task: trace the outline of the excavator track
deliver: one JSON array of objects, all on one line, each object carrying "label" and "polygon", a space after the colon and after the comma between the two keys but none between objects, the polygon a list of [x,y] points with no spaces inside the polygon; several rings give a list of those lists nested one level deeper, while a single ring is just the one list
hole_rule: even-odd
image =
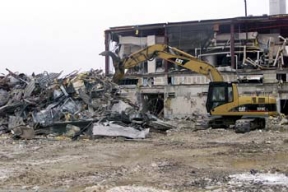
[{"label": "excavator track", "polygon": [[237,120],[235,123],[235,128],[234,128],[236,133],[245,133],[253,130],[260,129],[265,129],[265,118],[244,118]]},{"label": "excavator track", "polygon": [[227,129],[235,126],[235,123],[238,118],[239,120],[239,117],[235,116],[237,117],[212,117],[208,119],[208,127],[215,128],[213,129],[222,128],[227,128]]},{"label": "excavator track", "polygon": [[265,129],[265,123],[266,121],[264,117],[244,117],[240,118],[234,117],[220,117],[216,118],[213,118],[209,119],[208,127],[217,128],[230,128],[234,129],[236,133],[245,133],[253,130],[260,129]]}]

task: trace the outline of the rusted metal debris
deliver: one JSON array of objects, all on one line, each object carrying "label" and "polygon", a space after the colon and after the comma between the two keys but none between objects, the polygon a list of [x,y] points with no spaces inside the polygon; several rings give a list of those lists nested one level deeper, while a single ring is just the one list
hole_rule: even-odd
[{"label": "rusted metal debris", "polygon": [[[160,126],[162,131],[173,127],[162,123],[157,123],[157,119],[152,118],[148,115],[139,112],[139,107],[126,98],[121,96],[119,87],[103,74],[102,70],[92,70],[85,72],[79,72],[75,71],[68,75],[61,77],[62,73],[51,73],[45,72],[41,74],[32,74],[30,77],[23,73],[17,74],[7,69],[8,75],[4,76],[0,76],[0,134],[8,132],[14,133],[17,138],[31,139],[38,134],[59,134],[68,135],[76,139],[82,134],[88,134],[93,135],[93,127],[101,122],[105,122],[113,125],[117,124],[117,129],[123,127],[123,131],[128,130],[127,127],[140,131],[144,129],[147,133],[148,128],[156,128]],[[110,136],[114,134],[110,126],[110,132],[106,136]]]}]

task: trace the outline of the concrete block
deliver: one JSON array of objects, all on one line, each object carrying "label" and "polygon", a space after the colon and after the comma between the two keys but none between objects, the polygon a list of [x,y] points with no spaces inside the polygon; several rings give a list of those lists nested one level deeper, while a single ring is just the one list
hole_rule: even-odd
[{"label": "concrete block", "polygon": [[137,45],[143,47],[147,45],[147,38],[145,37],[141,37],[125,36],[124,37],[122,36],[119,37],[119,42],[120,44],[124,44]]},{"label": "concrete block", "polygon": [[152,36],[147,36],[147,46],[148,46],[156,44],[156,36],[154,35],[150,35]]}]

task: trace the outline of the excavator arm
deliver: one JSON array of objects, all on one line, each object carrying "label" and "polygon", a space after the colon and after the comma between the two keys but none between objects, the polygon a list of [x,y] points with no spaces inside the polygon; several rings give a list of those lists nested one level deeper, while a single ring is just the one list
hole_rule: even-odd
[{"label": "excavator arm", "polygon": [[224,82],[223,78],[221,74],[214,66],[195,57],[179,49],[163,44],[157,44],[148,46],[138,51],[133,53],[125,58],[121,59],[112,52],[110,51],[105,51],[99,54],[105,56],[112,56],[113,63],[115,70],[113,81],[117,82],[124,77],[125,69],[133,68],[142,62],[152,60],[156,58],[160,58],[167,61],[183,67],[200,74],[205,75],[209,79],[214,82]]}]

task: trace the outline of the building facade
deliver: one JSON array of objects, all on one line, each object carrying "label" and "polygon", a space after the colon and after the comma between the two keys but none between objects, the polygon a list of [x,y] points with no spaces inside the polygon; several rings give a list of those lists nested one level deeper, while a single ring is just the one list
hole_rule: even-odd
[{"label": "building facade", "polygon": [[[287,75],[288,69],[287,39],[288,35],[288,15],[265,15],[256,17],[242,17],[212,20],[180,22],[130,26],[112,27],[105,31],[105,47],[106,51],[113,50],[122,58],[144,47],[158,43],[162,43],[182,50],[215,66],[222,74],[225,80],[229,82],[238,82],[239,92],[247,95],[262,94],[279,98],[278,101],[279,112],[288,114],[288,79]],[[167,118],[182,118],[191,116],[194,113],[207,113],[205,107],[206,96],[209,80],[204,76],[198,74],[166,61],[156,58],[156,59],[142,63],[135,67],[127,70],[125,77],[121,82],[121,86],[125,89],[136,103],[140,104],[143,110],[148,110],[157,115]],[[107,75],[113,74],[113,69],[111,60],[107,56],[105,59],[105,70]]]}]

